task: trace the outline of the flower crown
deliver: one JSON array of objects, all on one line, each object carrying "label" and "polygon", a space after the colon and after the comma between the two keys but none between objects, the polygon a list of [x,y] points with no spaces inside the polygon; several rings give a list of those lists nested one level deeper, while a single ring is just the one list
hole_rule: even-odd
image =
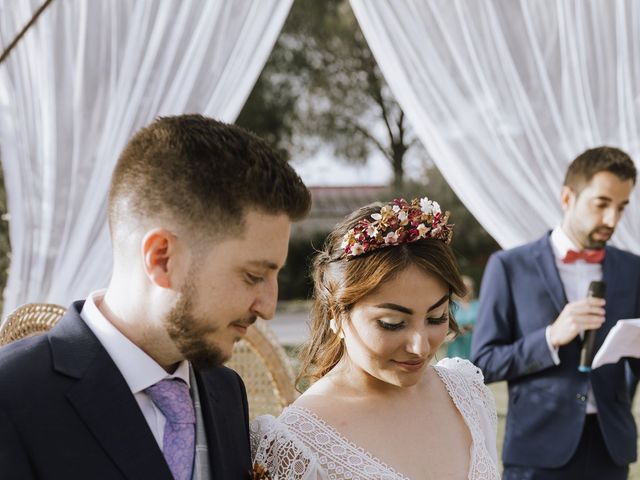
[{"label": "flower crown", "polygon": [[450,243],[453,232],[453,224],[447,224],[449,216],[449,211],[442,214],[440,205],[436,202],[425,197],[420,199],[414,199],[409,203],[403,199],[396,199],[382,207],[379,213],[372,214],[370,219],[363,219],[353,228],[344,235],[341,247],[344,251],[344,256],[349,259],[377,249],[408,243],[427,238],[433,238],[444,241],[446,244]]}]

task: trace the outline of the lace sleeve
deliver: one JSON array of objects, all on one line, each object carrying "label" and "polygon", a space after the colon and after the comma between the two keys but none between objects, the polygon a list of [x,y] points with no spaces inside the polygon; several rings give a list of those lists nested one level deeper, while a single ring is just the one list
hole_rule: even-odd
[{"label": "lace sleeve", "polygon": [[473,402],[478,413],[479,425],[484,437],[485,444],[488,452],[495,464],[498,465],[497,444],[497,414],[495,400],[491,390],[485,385],[482,371],[468,360],[457,358],[448,358],[440,361],[438,365],[460,372],[469,381],[469,386],[473,394]]},{"label": "lace sleeve", "polygon": [[303,443],[299,441],[291,431],[282,422],[270,415],[257,417],[250,425],[251,449],[253,462],[259,464],[269,472],[271,478],[293,480],[327,480],[315,457]]}]

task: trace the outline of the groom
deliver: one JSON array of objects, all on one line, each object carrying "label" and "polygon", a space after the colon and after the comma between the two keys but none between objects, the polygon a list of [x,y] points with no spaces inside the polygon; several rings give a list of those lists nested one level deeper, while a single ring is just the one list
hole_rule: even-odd
[{"label": "groom", "polygon": [[[310,206],[310,194],[296,173],[261,140],[242,129],[195,114],[161,118],[134,135],[122,153],[113,173],[108,203],[108,218],[113,247],[113,274],[107,290],[92,292],[86,300],[75,302],[49,334],[22,340],[0,349],[0,476],[3,480],[48,479],[214,479],[221,480],[251,478],[247,402],[243,382],[234,371],[221,366],[256,318],[272,318],[277,296],[277,274],[285,261],[291,222],[304,217]],[[88,258],[86,263],[106,261]]]},{"label": "groom", "polygon": [[[636,460],[636,429],[625,379],[625,363],[637,374],[640,370],[640,359],[627,359],[583,373],[578,370],[583,331],[591,329],[597,330],[594,350],[598,350],[609,331],[619,319],[640,317],[640,257],[606,245],[623,213],[636,180],[636,169],[629,155],[616,148],[600,147],[585,151],[572,162],[567,171],[561,195],[564,217],[562,223],[541,238],[527,245],[494,254],[487,265],[482,283],[479,312],[472,347],[472,359],[483,371],[487,382],[506,380],[510,389],[503,454],[504,479],[621,480],[627,478],[628,465]],[[605,281],[607,288],[606,299],[587,298],[588,285],[593,281]]]}]

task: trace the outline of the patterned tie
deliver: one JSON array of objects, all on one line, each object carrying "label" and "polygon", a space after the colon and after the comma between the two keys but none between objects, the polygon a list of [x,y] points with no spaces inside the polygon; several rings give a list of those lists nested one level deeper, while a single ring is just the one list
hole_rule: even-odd
[{"label": "patterned tie", "polygon": [[579,252],[572,250],[568,250],[566,255],[563,260],[563,263],[573,263],[579,259],[585,260],[588,263],[600,263],[603,261],[605,254],[605,249],[590,249]]},{"label": "patterned tie", "polygon": [[175,480],[191,480],[195,448],[195,416],[193,404],[189,392],[189,387],[185,382],[179,379],[165,379],[144,390],[166,418],[163,439],[163,453]]}]

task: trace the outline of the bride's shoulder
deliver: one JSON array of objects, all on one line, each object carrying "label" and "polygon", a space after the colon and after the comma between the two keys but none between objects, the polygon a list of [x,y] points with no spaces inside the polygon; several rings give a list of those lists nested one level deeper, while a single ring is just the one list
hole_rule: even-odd
[{"label": "bride's shoulder", "polygon": [[481,370],[468,360],[462,358],[454,357],[452,358],[444,358],[436,364],[436,369],[445,369],[449,371],[457,372],[462,375],[465,379],[473,381],[475,383],[480,383],[484,384],[484,376]]},{"label": "bride's shoulder", "polygon": [[468,360],[457,358],[446,358],[441,360],[435,365],[435,369],[443,380],[451,396],[460,400],[471,400],[471,403],[477,407],[473,409],[479,411],[483,417],[487,417],[489,425],[495,426],[497,421],[495,400],[491,391],[484,383],[484,377],[481,370]]}]

